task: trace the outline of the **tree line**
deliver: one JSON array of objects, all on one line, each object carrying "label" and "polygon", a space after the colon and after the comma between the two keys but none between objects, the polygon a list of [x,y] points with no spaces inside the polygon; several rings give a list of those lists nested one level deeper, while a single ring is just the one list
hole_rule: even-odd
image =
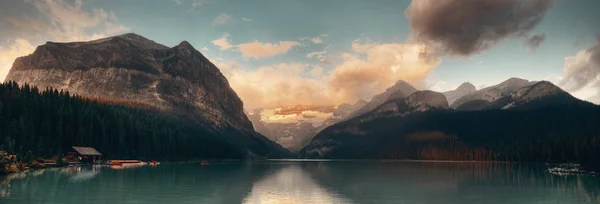
[{"label": "tree line", "polygon": [[67,91],[61,91],[49,88],[42,90],[27,84],[20,86],[15,82],[6,82],[0,85],[0,133],[0,139],[3,149],[9,153],[18,155],[19,159],[26,161],[40,157],[50,157],[72,152],[71,146],[85,146],[94,147],[103,154],[105,158],[131,158],[142,159],[175,160],[215,158],[242,158],[243,154],[216,131],[207,125],[184,119],[176,114],[154,108],[150,106],[135,102],[87,98],[71,94]]}]

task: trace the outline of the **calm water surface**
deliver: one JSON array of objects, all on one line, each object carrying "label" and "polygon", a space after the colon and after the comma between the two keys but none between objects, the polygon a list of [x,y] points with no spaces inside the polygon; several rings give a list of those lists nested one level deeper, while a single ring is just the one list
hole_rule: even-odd
[{"label": "calm water surface", "polygon": [[79,167],[39,170],[0,178],[0,203],[55,203],[59,204],[100,203],[167,203],[171,204],[182,203],[344,203],[404,203],[408,204],[433,203],[467,204],[472,203],[522,203],[526,204],[547,203],[565,204],[574,203],[600,203],[600,178],[591,176],[557,176],[546,173],[544,165],[518,164],[430,162],[397,162],[389,163],[358,161],[301,162],[295,161],[269,161],[267,162],[216,162],[203,166],[198,163],[176,163],[162,164],[156,167],[147,166],[131,169],[113,169],[109,167]]}]

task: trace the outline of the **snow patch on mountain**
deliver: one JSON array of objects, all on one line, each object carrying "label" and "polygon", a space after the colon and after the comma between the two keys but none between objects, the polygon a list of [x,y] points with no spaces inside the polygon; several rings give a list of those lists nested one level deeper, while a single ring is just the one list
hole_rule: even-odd
[{"label": "snow patch on mountain", "polygon": [[497,85],[488,87],[471,93],[464,96],[458,99],[452,103],[451,108],[457,108],[467,102],[475,100],[484,100],[489,102],[494,101],[503,97],[508,96],[515,92],[521,88],[535,83],[536,82],[531,82],[527,80],[518,78],[511,78]]}]

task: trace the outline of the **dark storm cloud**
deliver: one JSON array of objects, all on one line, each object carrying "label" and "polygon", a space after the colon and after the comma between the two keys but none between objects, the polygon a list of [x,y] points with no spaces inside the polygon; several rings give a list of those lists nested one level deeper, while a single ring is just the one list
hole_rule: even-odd
[{"label": "dark storm cloud", "polygon": [[487,49],[497,42],[509,36],[524,36],[536,26],[541,21],[552,4],[552,0],[413,0],[405,13],[409,20],[412,33],[419,40],[439,46],[446,54],[467,56]]},{"label": "dark storm cloud", "polygon": [[538,48],[545,39],[545,34],[539,34],[526,38],[525,42],[527,47],[531,50],[534,50]]}]

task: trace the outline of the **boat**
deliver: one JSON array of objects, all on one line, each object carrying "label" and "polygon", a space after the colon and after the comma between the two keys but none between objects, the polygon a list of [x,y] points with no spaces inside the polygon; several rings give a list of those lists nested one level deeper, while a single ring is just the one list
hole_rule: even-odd
[{"label": "boat", "polygon": [[114,169],[133,168],[140,167],[144,165],[146,165],[146,163],[139,160],[107,160],[105,164],[110,166],[110,167]]},{"label": "boat", "polygon": [[580,164],[572,164],[568,163],[570,164],[561,164],[557,166],[548,168],[547,171],[552,174],[557,175],[563,176],[574,175],[590,173],[580,169]]},{"label": "boat", "polygon": [[199,163],[202,165],[208,165],[209,163],[210,162],[204,160]]}]

